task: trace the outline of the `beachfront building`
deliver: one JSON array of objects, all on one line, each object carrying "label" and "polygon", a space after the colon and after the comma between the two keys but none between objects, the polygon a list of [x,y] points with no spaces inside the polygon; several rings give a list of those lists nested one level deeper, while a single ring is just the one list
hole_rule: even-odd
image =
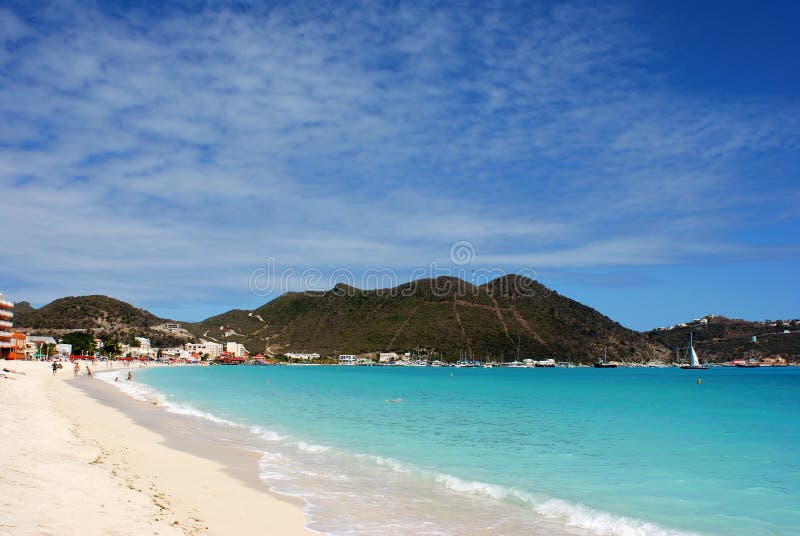
[{"label": "beachfront building", "polygon": [[222,344],[203,340],[199,343],[186,343],[184,346],[185,350],[191,355],[195,353],[202,357],[207,353],[211,359],[216,358],[220,356],[223,350]]},{"label": "beachfront building", "polygon": [[68,359],[72,353],[72,345],[70,344],[60,343],[56,345],[56,355],[60,358],[64,359]]},{"label": "beachfront building", "polygon": [[315,360],[320,358],[320,354],[316,353],[290,353],[292,352],[283,354],[290,358],[303,361],[308,361]]},{"label": "beachfront building", "polygon": [[247,357],[249,354],[244,345],[239,343],[233,342],[227,342],[225,348],[227,353],[235,357]]},{"label": "beachfront building", "polygon": [[398,354],[395,352],[382,352],[380,353],[379,354],[379,362],[381,363],[385,363],[395,361],[398,359]]},{"label": "beachfront building", "polygon": [[0,358],[6,359],[10,355],[13,344],[11,340],[13,334],[12,330],[13,324],[13,303],[4,299],[2,293],[0,293]]},{"label": "beachfront building", "polygon": [[355,365],[357,361],[356,356],[354,355],[342,354],[344,355],[339,355],[338,358],[339,364],[344,365]]},{"label": "beachfront building", "polygon": [[[125,344],[121,344],[119,348],[120,355],[124,357],[129,357],[135,359],[155,359],[158,354],[158,348],[149,347],[149,340],[144,338],[136,337],[137,341],[139,342],[139,346],[132,346]],[[148,343],[146,346],[138,339],[145,339]]]},{"label": "beachfront building", "polygon": [[174,347],[172,348],[162,348],[160,351],[162,357],[174,359],[184,359],[188,360],[192,358],[192,353],[183,348],[179,347]]},{"label": "beachfront building", "polygon": [[149,338],[143,337],[135,337],[135,339],[139,344],[139,348],[144,349],[149,349],[151,346],[151,342]]},{"label": "beachfront building", "polygon": [[58,343],[55,338],[47,336],[27,336],[27,342],[26,355],[30,358],[39,358],[50,357],[50,356],[45,349],[46,346],[54,346]]},{"label": "beachfront building", "polygon": [[24,333],[15,331],[11,333],[9,352],[3,357],[10,360],[23,360],[26,358],[27,340],[27,335]]}]

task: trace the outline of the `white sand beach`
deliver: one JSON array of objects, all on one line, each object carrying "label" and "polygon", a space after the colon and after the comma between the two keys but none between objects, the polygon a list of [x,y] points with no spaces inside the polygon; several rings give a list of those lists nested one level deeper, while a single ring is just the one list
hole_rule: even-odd
[{"label": "white sand beach", "polygon": [[[220,463],[166,445],[164,437],[138,424],[120,411],[101,403],[77,387],[77,382],[99,382],[84,376],[74,379],[69,363],[53,377],[49,363],[0,361],[0,367],[18,371],[2,373],[7,377],[0,377],[0,436],[3,448],[0,457],[0,535],[169,535],[174,534],[243,535],[254,534],[299,535],[312,533],[304,528],[305,517],[300,506],[268,492],[265,486],[238,478]],[[256,457],[242,457],[241,463],[252,465],[252,475],[258,475]]]}]

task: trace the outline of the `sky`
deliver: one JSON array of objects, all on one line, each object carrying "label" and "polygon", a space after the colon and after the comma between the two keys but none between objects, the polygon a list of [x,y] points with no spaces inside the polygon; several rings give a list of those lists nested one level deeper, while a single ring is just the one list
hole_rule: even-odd
[{"label": "sky", "polygon": [[67,0],[58,2],[0,1],[0,192],[4,224],[0,287],[7,299],[41,305],[66,295],[107,294],[166,317],[192,322],[232,308],[254,308],[290,289],[327,288],[340,281],[373,288],[422,276],[452,274],[480,280],[488,274],[523,273],[633,329],[645,330],[713,313],[754,320],[800,317],[800,45],[793,26],[800,16],[798,3],[684,1],[556,2],[101,2]]}]

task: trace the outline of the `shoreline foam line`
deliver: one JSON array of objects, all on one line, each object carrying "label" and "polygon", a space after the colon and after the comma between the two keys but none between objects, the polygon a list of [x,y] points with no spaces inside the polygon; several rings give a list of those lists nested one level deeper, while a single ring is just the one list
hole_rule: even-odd
[{"label": "shoreline foam line", "polygon": [[[625,516],[613,514],[577,503],[552,497],[538,496],[532,493],[485,482],[466,480],[453,475],[421,468],[403,461],[371,454],[345,452],[329,446],[315,444],[293,438],[259,426],[241,424],[198,409],[188,404],[170,401],[166,395],[146,384],[113,381],[111,372],[103,372],[96,375],[135,399],[147,402],[154,400],[168,412],[207,420],[215,423],[248,430],[262,440],[279,443],[286,447],[312,454],[329,453],[344,454],[355,459],[368,460],[378,466],[400,473],[410,473],[457,493],[482,497],[513,504],[530,509],[533,514],[561,522],[566,527],[582,529],[598,536],[689,536],[695,533],[668,529],[647,521]],[[309,526],[314,521],[319,521],[313,513],[313,502],[308,498],[309,492],[290,493],[277,488],[275,482],[292,479],[289,475],[271,470],[281,453],[259,450],[261,457],[259,463],[259,476],[272,492],[303,500],[306,506],[303,510],[309,518]]]}]

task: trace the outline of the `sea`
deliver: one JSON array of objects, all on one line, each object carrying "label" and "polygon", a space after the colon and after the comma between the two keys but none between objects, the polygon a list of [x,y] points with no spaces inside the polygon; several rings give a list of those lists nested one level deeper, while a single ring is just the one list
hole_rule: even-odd
[{"label": "sea", "polygon": [[283,366],[134,368],[134,382],[113,382],[114,372],[98,375],[138,399],[157,401],[166,411],[197,417],[198,426],[210,421],[236,433],[220,441],[241,440],[245,429],[247,448],[259,452],[261,480],[271,491],[303,499],[310,529],[329,535],[755,535],[800,534],[800,368],[712,368],[708,370],[637,368],[503,368]]}]

